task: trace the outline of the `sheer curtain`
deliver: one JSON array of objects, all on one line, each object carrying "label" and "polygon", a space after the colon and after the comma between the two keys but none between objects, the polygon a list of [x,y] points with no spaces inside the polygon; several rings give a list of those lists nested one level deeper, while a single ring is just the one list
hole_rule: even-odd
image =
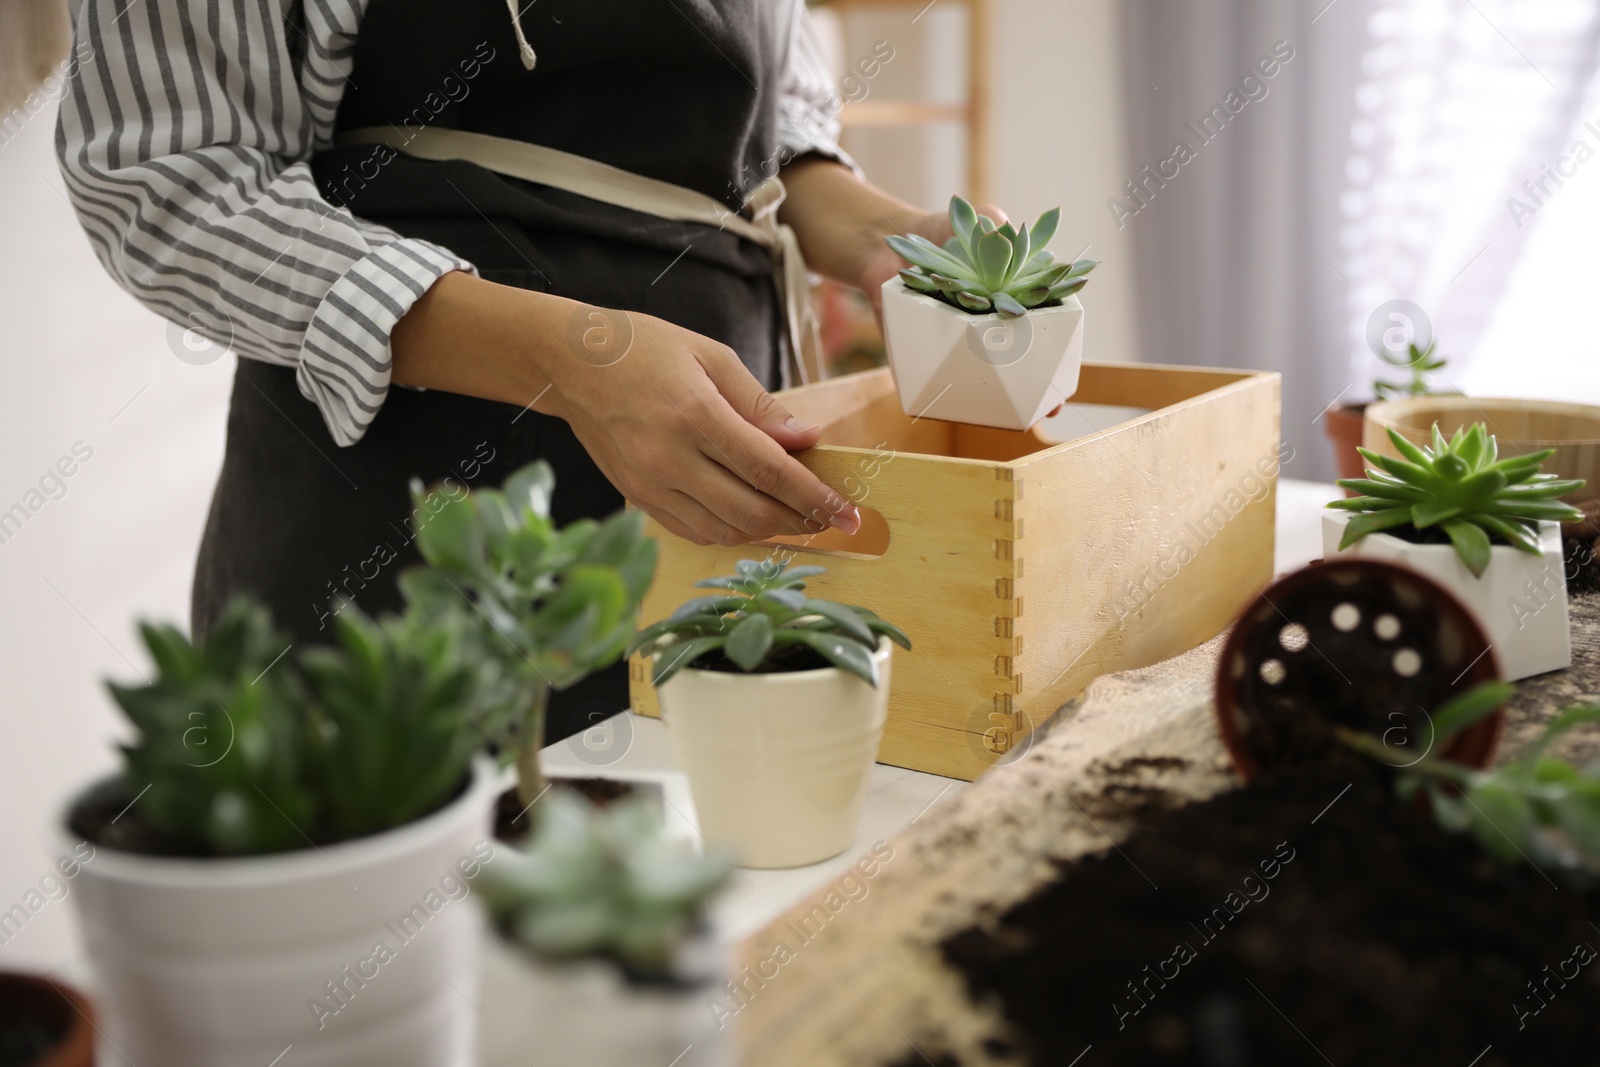
[{"label": "sheer curtain", "polygon": [[1122,220],[1135,260],[1144,357],[1153,362],[1238,366],[1283,372],[1283,438],[1295,451],[1283,472],[1293,478],[1331,477],[1331,464],[1318,413],[1350,386],[1345,304],[1352,277],[1340,251],[1340,202],[1369,0],[1337,0],[1320,11],[1302,0],[1130,0],[1124,10],[1129,110],[1130,178],[1144,203]]},{"label": "sheer curtain", "polygon": [[[1443,372],[1444,384],[1477,393],[1471,383],[1508,385],[1531,370],[1517,340],[1570,328],[1570,313],[1523,297],[1523,311],[1537,317],[1501,326],[1491,348],[1485,331],[1503,312],[1512,279],[1535,265],[1539,244],[1530,240],[1553,219],[1592,204],[1600,181],[1583,171],[1600,147],[1600,127],[1584,130],[1585,120],[1599,120],[1593,95],[1600,30],[1600,4],[1589,0],[1377,0],[1369,17],[1341,208],[1341,243],[1351,279],[1347,317],[1351,362],[1359,382],[1366,383],[1379,368],[1367,345],[1367,319],[1375,307],[1397,296],[1420,306],[1451,365]],[[1528,378],[1533,392],[1551,386]],[[1579,139],[1588,147],[1574,154]]]},{"label": "sheer curtain", "polygon": [[[1543,348],[1566,361],[1570,379],[1574,354],[1596,352],[1570,307],[1559,307],[1537,280],[1594,274],[1592,249],[1582,250],[1571,227],[1595,216],[1600,161],[1576,163],[1574,143],[1581,134],[1600,158],[1600,118],[1594,97],[1600,0],[1203,0],[1178,6],[1161,0],[1129,0],[1125,10],[1132,188],[1120,191],[1123,228],[1136,258],[1146,359],[1163,362],[1247,366],[1284,372],[1284,438],[1295,450],[1290,477],[1332,476],[1319,413],[1336,401],[1369,399],[1372,380],[1382,369],[1367,345],[1369,321],[1391,300],[1418,306],[1451,363],[1445,383],[1470,391],[1516,375],[1530,323],[1506,319],[1513,307],[1539,318]],[[1280,40],[1294,53],[1258,90],[1241,79]],[[1162,169],[1180,140],[1191,144],[1193,159]],[[1217,132],[1198,122],[1221,103],[1227,120]],[[1559,266],[1533,256],[1551,245]]]}]

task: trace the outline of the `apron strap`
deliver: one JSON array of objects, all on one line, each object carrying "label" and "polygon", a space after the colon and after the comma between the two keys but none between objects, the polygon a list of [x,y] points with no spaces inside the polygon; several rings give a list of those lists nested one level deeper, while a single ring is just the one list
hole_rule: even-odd
[{"label": "apron strap", "polygon": [[431,127],[405,131],[390,127],[364,127],[338,133],[336,145],[383,144],[414,157],[429,160],[464,160],[505,175],[567,191],[590,199],[669,220],[691,222],[727,230],[768,250],[774,263],[773,275],[786,325],[789,363],[785,376],[806,385],[824,378],[819,329],[811,303],[808,276],[797,238],[791,228],[777,221],[777,211],[787,193],[780,179],[772,176],[757,186],[746,205],[749,217],[732,211],[724,203],[692,189],[626,171],[592,159],[544,146],[475,132]]}]

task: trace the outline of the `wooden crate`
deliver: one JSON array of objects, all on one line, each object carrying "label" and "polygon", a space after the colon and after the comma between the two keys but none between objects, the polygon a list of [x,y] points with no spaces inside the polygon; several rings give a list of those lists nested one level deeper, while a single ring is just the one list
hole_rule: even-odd
[{"label": "wooden crate", "polygon": [[[1152,664],[1195,646],[1218,633],[1273,576],[1276,475],[1280,461],[1280,382],[1277,374],[1147,365],[1085,363],[1074,403],[1150,410],[1099,432],[1077,410],[1085,435],[1056,443],[1035,430],[1016,432],[910,417],[903,413],[887,369],[790,390],[782,399],[797,416],[823,424],[822,444],[798,456],[809,469],[862,507],[864,529],[853,539],[831,532],[733,548],[697,547],[650,524],[662,547],[657,578],[642,606],[641,626],[663,617],[691,595],[694,580],[733,571],[736,560],[774,554],[830,568],[807,586],[817,596],[866,606],[906,629],[914,650],[895,652],[889,717],[880,753],[881,762],[969,780],[1026,743],[1027,735],[1098,675]],[[645,663],[637,656],[630,665],[631,699],[637,714],[660,714]]]}]

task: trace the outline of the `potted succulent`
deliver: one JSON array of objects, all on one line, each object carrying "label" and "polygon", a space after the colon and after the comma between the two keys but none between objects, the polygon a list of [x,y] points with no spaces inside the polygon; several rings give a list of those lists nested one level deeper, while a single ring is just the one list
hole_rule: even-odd
[{"label": "potted succulent", "polygon": [[733,1062],[727,1033],[706,1002],[725,976],[720,952],[712,942],[706,916],[707,902],[726,882],[732,870],[721,856],[698,854],[690,842],[665,835],[660,808],[641,798],[627,798],[602,809],[566,788],[556,788],[538,804],[534,828],[524,847],[505,847],[478,887],[489,917],[480,1012],[515,1053],[506,1062],[529,1060],[565,1064],[675,1064],[679,1067],[709,1067]]},{"label": "potted succulent", "polygon": [[686,771],[705,838],[744,866],[767,868],[802,866],[839,854],[854,841],[869,772],[874,763],[886,716],[892,643],[911,648],[903,632],[868,609],[812,598],[805,593],[805,579],[824,572],[821,568],[768,561],[740,560],[736,574],[695,583],[718,592],[688,600],[669,617],[641,630],[628,649],[653,658],[652,682],[657,689],[676,764]]},{"label": "potted succulent", "polygon": [[1369,465],[1366,478],[1340,480],[1339,485],[1359,495],[1329,503],[1323,530],[1324,552],[1387,560],[1407,565],[1441,584],[1473,611],[1489,636],[1508,681],[1571,665],[1565,574],[1559,523],[1582,517],[1580,511],[1555,499],[1583,486],[1582,480],[1563,480],[1539,470],[1552,449],[1500,460],[1495,439],[1481,423],[1460,429],[1448,442],[1434,424],[1432,447],[1418,447],[1391,428],[1388,435],[1403,459],[1360,450]]},{"label": "potted succulent", "polygon": [[481,489],[468,494],[431,493],[415,482],[412,495],[433,517],[418,531],[417,545],[427,565],[402,574],[401,586],[410,608],[430,619],[447,620],[464,631],[486,695],[480,728],[517,767],[519,810],[531,805],[544,789],[537,755],[543,743],[545,709],[551,689],[563,689],[618,660],[634,632],[638,604],[655,576],[656,542],[642,535],[644,513],[624,509],[601,521],[582,519],[558,530],[549,515],[555,477],[542,460],[515,472],[500,490]]},{"label": "potted succulent", "polygon": [[958,421],[1021,430],[1029,428],[1076,392],[1082,355],[1083,308],[1076,295],[1098,262],[1086,259],[1059,265],[1045,248],[1056,229],[1061,211],[1052,208],[1030,226],[997,225],[960,197],[953,197],[948,211],[954,236],[941,246],[919,235],[888,235],[886,242],[911,265],[883,284],[883,321],[888,358],[904,410],[915,416],[960,412]]},{"label": "potted succulent", "polygon": [[456,991],[476,983],[479,924],[464,898],[470,878],[494,855],[489,836],[496,777],[472,722],[476,677],[457,631],[408,616],[373,620],[346,604],[336,620],[336,645],[294,651],[258,605],[234,602],[206,640],[195,642],[169,626],[141,626],[156,673],[145,685],[109,687],[135,732],[122,747],[121,771],[80,794],[65,811],[67,832],[95,846],[95,862],[83,866],[75,898],[99,990],[99,1060],[184,1067],[260,1067],[292,1046],[295,1064],[467,1064],[471,1058],[475,1019]]},{"label": "potted succulent", "polygon": [[[1372,393],[1377,400],[1436,395],[1429,379],[1430,375],[1444,368],[1447,360],[1434,354],[1438,341],[1432,340],[1424,348],[1411,341],[1405,350],[1389,348],[1375,343],[1373,350],[1380,360],[1389,365],[1409,372],[1408,378],[1400,382],[1378,379],[1373,382]],[[1340,478],[1360,478],[1364,470],[1360,449],[1363,441],[1365,414],[1368,401],[1337,405],[1325,412],[1325,432],[1334,446],[1336,470]]]}]

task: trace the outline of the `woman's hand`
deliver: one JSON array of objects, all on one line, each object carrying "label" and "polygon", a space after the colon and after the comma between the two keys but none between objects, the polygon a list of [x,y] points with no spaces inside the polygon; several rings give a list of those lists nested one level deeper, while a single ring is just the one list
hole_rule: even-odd
[{"label": "woman's hand", "polygon": [[508,287],[458,272],[443,276],[403,317],[391,334],[392,381],[507,402],[567,420],[591,457],[624,496],[674,533],[700,544],[734,545],[774,535],[815,533],[830,525],[853,535],[860,527],[859,511],[788,454],[816,444],[820,428],[800,424],[760,386],[729,347],[651,316],[603,310],[560,297]]},{"label": "woman's hand", "polygon": [[652,316],[588,309],[594,330],[632,330],[626,352],[615,362],[588,357],[576,341],[572,352],[547,363],[554,394],[548,410],[565,419],[598,466],[626,497],[674,533],[701,544],[735,545],[773,535],[805,535],[832,525],[851,535],[861,526],[858,510],[788,454],[818,443],[820,428],[799,422],[757,382],[729,347]]}]

